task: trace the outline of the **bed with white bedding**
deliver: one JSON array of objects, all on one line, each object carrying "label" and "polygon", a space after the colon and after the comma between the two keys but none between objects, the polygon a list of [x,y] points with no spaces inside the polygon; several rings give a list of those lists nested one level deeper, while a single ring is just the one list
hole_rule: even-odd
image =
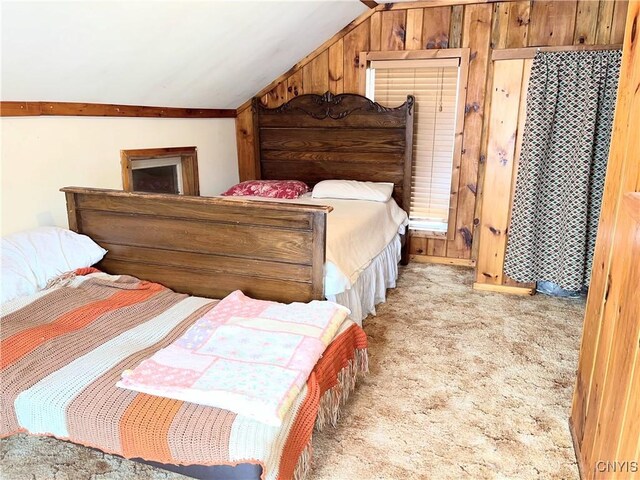
[{"label": "bed with white bedding", "polygon": [[[394,288],[398,273],[398,266],[401,256],[401,244],[400,235],[404,235],[408,224],[408,215],[397,204],[393,198],[385,202],[349,199],[321,198],[312,198],[310,193],[295,199],[278,199],[277,202],[313,205],[328,205],[334,209],[327,216],[326,262],[325,266],[324,289],[326,298],[345,306],[351,310],[350,319],[361,325],[364,318],[370,314],[375,314],[375,305],[385,301],[387,288]],[[253,196],[243,196],[239,199],[257,201],[272,201],[275,199]]]}]

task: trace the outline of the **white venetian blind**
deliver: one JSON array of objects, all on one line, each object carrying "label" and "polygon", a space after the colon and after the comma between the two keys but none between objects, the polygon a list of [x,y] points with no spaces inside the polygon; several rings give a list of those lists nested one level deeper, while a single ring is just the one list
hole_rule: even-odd
[{"label": "white venetian blind", "polygon": [[459,58],[448,59],[416,60],[393,60],[371,61],[367,76],[367,96],[377,102],[387,106],[395,106],[404,102],[408,94],[414,95],[416,100],[413,148],[412,188],[410,210],[410,229],[446,232],[448,222],[456,121],[459,68]]}]

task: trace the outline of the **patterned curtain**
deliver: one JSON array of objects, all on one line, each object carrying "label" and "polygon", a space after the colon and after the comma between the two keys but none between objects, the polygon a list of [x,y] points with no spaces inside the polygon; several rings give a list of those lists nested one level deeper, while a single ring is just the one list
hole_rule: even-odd
[{"label": "patterned curtain", "polygon": [[528,92],[526,120],[505,262],[505,273],[515,280],[523,282],[550,281],[567,290],[577,290],[588,287],[604,184],[622,52],[617,51],[577,51],[538,53],[533,62]]}]

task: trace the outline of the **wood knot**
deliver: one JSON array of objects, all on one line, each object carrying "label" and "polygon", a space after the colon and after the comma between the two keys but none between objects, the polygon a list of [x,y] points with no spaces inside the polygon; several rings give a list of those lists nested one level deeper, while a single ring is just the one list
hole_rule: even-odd
[{"label": "wood knot", "polygon": [[461,235],[465,245],[467,248],[471,248],[473,239],[473,236],[470,230],[466,227],[463,227],[458,230]]}]

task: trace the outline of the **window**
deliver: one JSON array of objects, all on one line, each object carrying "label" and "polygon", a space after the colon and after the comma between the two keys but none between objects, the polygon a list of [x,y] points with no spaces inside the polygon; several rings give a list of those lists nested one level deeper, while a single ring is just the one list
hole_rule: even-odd
[{"label": "window", "polygon": [[196,147],[174,147],[165,148],[130,150],[121,150],[121,157],[123,184],[123,190],[128,191],[191,195],[199,195],[199,185]]},{"label": "window", "polygon": [[370,52],[366,54],[365,92],[367,97],[386,106],[397,106],[404,102],[408,94],[415,95],[416,102],[413,149],[412,184],[410,211],[410,229],[428,235],[453,237],[455,212],[457,201],[457,178],[455,165],[459,165],[461,152],[461,133],[463,123],[468,55],[468,49],[452,49],[403,52]]}]

